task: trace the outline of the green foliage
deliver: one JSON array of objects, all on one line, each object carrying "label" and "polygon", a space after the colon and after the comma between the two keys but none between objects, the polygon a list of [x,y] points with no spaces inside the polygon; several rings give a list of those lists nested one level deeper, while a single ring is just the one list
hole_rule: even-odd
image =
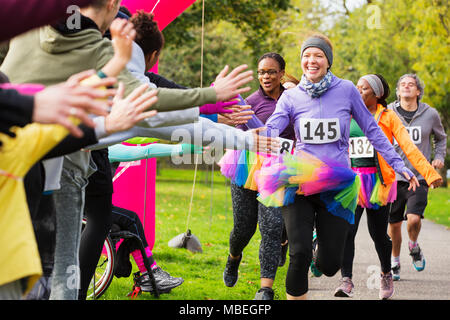
[{"label": "green foliage", "polygon": [[[227,0],[220,0],[216,1],[205,1],[205,23],[215,22],[223,20],[231,23],[245,34],[242,40],[253,53],[254,57],[263,51],[273,50],[272,46],[268,46],[265,39],[268,35],[273,34],[272,23],[276,17],[289,7],[289,0],[258,0],[260,1],[248,0],[233,1]],[[164,30],[164,34],[168,42],[176,46],[190,44],[198,40],[191,31],[193,26],[201,27],[203,5],[202,1],[196,1],[191,7]]]},{"label": "green foliage", "polygon": [[[228,64],[232,68],[242,64],[248,64],[250,70],[256,70],[256,59],[249,58],[242,40],[244,36],[240,30],[232,24],[224,21],[220,22],[213,22],[207,25],[204,34],[203,67],[203,75],[201,75],[202,66],[201,37],[201,28],[197,27],[193,28],[193,32],[198,36],[199,41],[190,43],[192,45],[179,47],[173,46],[167,46],[162,52],[159,67],[159,72],[166,77],[175,81],[180,84],[190,87],[209,86],[224,66]],[[253,89],[257,87],[257,81],[254,80]]]},{"label": "green foliage", "polygon": [[[387,0],[383,1],[374,1],[369,5],[365,5],[346,16],[339,19],[328,34],[335,45],[335,61],[332,72],[341,77],[356,82],[360,76],[369,73],[380,73],[386,78],[391,88],[391,94],[388,103],[396,99],[395,87],[400,76],[406,73],[416,73],[425,82],[425,94],[422,101],[429,104],[440,112],[442,122],[449,133],[450,127],[450,97],[449,74],[448,69],[450,52],[449,13],[450,5],[448,1],[426,0],[422,1],[408,0]],[[450,165],[450,156],[447,154],[447,165]]]},{"label": "green foliage", "polygon": [[[405,73],[417,73],[426,85],[423,100],[439,111],[445,128],[450,131],[450,91],[448,70],[450,51],[450,23],[449,18],[450,2],[443,0],[369,0],[358,8],[348,11],[341,2],[316,0],[252,1],[248,0],[232,1],[205,1],[205,17],[203,79],[201,84],[201,37],[202,1],[198,1],[164,30],[167,45],[161,58],[160,73],[184,85],[194,87],[201,85],[208,86],[226,63],[233,67],[243,63],[249,64],[251,70],[256,70],[256,61],[264,52],[273,51],[280,53],[287,62],[286,72],[299,79],[301,75],[299,51],[301,42],[311,31],[319,31],[328,36],[334,44],[334,62],[332,70],[337,76],[356,82],[360,76],[369,73],[380,73],[385,77],[391,88],[390,102],[396,99],[395,88],[398,78]],[[258,88],[256,79],[251,85],[252,90]],[[450,152],[446,164],[450,166]]]}]

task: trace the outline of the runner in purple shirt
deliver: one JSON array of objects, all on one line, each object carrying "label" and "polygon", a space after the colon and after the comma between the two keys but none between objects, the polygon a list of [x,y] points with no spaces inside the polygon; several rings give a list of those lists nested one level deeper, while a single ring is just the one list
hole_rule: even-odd
[{"label": "runner in purple shirt", "polygon": [[[350,121],[353,117],[373,146],[396,172],[404,175],[410,182],[410,187],[414,190],[418,184],[417,179],[398,155],[367,109],[358,91],[351,81],[340,79],[333,75],[330,70],[333,60],[332,45],[328,38],[319,34],[310,37],[303,42],[301,50],[301,63],[303,75],[298,86],[283,93],[277,103],[276,110],[265,124],[269,135],[276,136],[293,121],[296,135],[296,154],[309,154],[328,164],[330,168],[341,168],[341,172],[345,172],[347,168],[351,171],[348,150]],[[292,204],[282,206],[282,212],[288,236],[290,261],[286,281],[287,299],[305,299],[308,288],[308,269],[313,258],[315,265],[325,276],[333,276],[341,267],[345,241],[354,212],[345,219],[333,213],[329,207],[325,205],[324,192],[308,195],[308,196],[296,194]],[[316,228],[318,245],[317,255],[312,255],[312,240],[314,227]],[[262,190],[258,181],[258,191]]]}]

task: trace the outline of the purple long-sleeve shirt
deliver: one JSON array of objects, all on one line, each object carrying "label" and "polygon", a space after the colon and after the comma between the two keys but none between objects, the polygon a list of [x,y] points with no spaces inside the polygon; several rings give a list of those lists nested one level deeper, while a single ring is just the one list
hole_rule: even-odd
[{"label": "purple long-sleeve shirt", "polygon": [[[247,104],[251,106],[251,110],[254,111],[254,118],[255,116],[264,124],[266,122],[276,109],[277,100],[265,94],[264,90],[260,87],[257,91],[253,92],[250,96],[245,99]],[[295,140],[295,134],[293,124],[289,123],[280,135],[280,137],[291,140]],[[246,131],[248,129],[246,125],[240,125],[236,128]],[[281,87],[282,92],[286,91]],[[251,129],[255,129],[252,126]]]},{"label": "purple long-sleeve shirt", "polygon": [[351,117],[353,117],[373,146],[396,172],[400,173],[405,171],[410,173],[401,158],[395,151],[386,136],[379,127],[365,105],[358,91],[352,82],[334,77],[328,90],[318,98],[311,98],[304,89],[299,86],[285,91],[278,101],[275,111],[265,124],[271,136],[277,136],[279,131],[284,130],[289,123],[293,120],[296,138],[296,151],[302,150],[311,154],[324,161],[350,167],[350,163],[348,150],[350,125]]},{"label": "purple long-sleeve shirt", "polygon": [[0,42],[10,39],[31,29],[55,22],[55,20],[62,18],[71,12],[67,12],[68,6],[75,5],[82,7],[86,6],[94,0],[6,0],[1,2],[0,19],[2,26],[0,29]]}]

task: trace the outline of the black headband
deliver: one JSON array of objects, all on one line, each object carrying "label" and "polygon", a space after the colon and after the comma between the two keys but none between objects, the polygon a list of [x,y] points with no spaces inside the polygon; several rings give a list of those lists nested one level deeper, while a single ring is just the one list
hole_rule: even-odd
[{"label": "black headband", "polygon": [[310,47],[316,47],[322,50],[325,54],[328,60],[330,68],[331,68],[333,61],[333,56],[332,49],[328,43],[324,40],[320,38],[316,37],[311,37],[313,38],[309,38],[303,42],[301,49],[301,56],[303,56],[303,51]]}]

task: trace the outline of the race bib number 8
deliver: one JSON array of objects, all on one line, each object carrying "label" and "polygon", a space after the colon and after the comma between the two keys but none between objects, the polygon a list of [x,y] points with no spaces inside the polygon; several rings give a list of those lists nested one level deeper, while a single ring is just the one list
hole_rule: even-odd
[{"label": "race bib number 8", "polygon": [[288,153],[292,153],[292,150],[294,146],[294,141],[289,139],[281,138],[279,138],[280,147],[279,152],[279,154]]},{"label": "race bib number 8", "polygon": [[365,137],[352,137],[354,138],[350,138],[349,153],[350,158],[370,158],[374,156],[374,150],[372,145],[369,140]]},{"label": "race bib number 8", "polygon": [[328,119],[323,119],[301,118],[300,121],[300,134],[302,142],[312,144],[320,144],[331,143],[337,141],[341,138],[340,127],[338,118]]}]

